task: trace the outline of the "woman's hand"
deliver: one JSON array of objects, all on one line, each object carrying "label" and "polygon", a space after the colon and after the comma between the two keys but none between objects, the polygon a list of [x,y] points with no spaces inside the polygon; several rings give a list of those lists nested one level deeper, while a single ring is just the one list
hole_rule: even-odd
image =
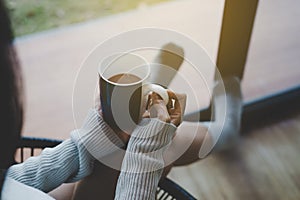
[{"label": "woman's hand", "polygon": [[[175,93],[169,90],[168,91],[167,90],[169,97],[169,102],[166,106],[164,102],[164,101],[157,93],[153,92],[149,95],[148,100],[146,107],[146,111],[143,115],[144,118],[157,118],[162,121],[167,123],[171,123],[175,125],[177,127],[181,124],[183,117],[184,112],[186,105],[186,96],[185,94],[181,94]],[[130,135],[124,132],[117,130],[114,129],[119,138],[126,144],[130,138]],[[99,95],[97,95],[98,97],[95,103],[95,107],[98,111],[98,112],[102,117],[102,110]]]},{"label": "woman's hand", "polygon": [[143,117],[146,118],[157,118],[162,121],[165,122],[169,123],[170,121],[170,117],[166,106],[164,101],[161,97],[161,96],[154,92],[152,92],[152,93],[148,95],[148,100],[145,113],[144,113]]},{"label": "woman's hand", "polygon": [[143,117],[148,118],[157,118],[164,122],[169,123],[171,123],[178,127],[182,121],[185,108],[186,104],[186,95],[184,94],[176,94],[173,92],[168,90],[169,100],[169,102],[166,106],[163,100],[158,94],[154,92],[150,94],[148,99],[146,112],[144,113]]}]

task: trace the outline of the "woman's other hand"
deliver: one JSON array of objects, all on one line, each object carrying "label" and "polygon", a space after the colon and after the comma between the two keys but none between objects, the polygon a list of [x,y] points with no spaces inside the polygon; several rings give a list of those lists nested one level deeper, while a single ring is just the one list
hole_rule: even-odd
[{"label": "woman's other hand", "polygon": [[169,98],[169,102],[167,105],[168,112],[170,117],[170,122],[173,124],[177,127],[180,125],[183,119],[183,117],[186,105],[186,94],[181,94],[175,93],[169,90],[168,91]]}]

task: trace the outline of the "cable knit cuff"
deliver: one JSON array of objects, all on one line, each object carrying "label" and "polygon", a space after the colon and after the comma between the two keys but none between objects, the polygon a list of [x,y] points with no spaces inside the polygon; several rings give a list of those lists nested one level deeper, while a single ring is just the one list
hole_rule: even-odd
[{"label": "cable knit cuff", "polygon": [[88,152],[95,158],[98,159],[107,155],[119,149],[125,145],[123,142],[109,126],[103,119],[95,109],[91,109],[88,114],[85,120],[81,129],[74,130],[71,134],[71,138],[78,146],[83,145]]},{"label": "cable knit cuff", "polygon": [[149,172],[161,169],[164,167],[163,153],[167,148],[171,142],[176,130],[175,126],[171,124],[165,123],[157,119],[143,119],[142,121],[132,134],[128,144],[126,152],[125,157],[122,164],[122,171],[134,173],[138,173]]},{"label": "cable knit cuff", "polygon": [[[156,118],[145,118],[140,122],[138,127],[134,130],[131,136],[131,138],[128,145],[128,151],[133,152],[140,153],[138,152],[147,153],[152,152],[161,148],[168,144],[172,139],[174,135],[176,130],[176,126],[170,123],[166,123]],[[140,145],[135,145],[138,144]],[[142,150],[144,151],[139,151]]]},{"label": "cable knit cuff", "polygon": [[174,125],[165,123],[157,119],[143,119],[139,125],[132,134],[128,144],[125,156],[123,160],[121,173],[118,180],[115,199],[129,200],[148,199],[155,199],[156,189],[164,167],[163,153],[171,142],[176,130]]}]

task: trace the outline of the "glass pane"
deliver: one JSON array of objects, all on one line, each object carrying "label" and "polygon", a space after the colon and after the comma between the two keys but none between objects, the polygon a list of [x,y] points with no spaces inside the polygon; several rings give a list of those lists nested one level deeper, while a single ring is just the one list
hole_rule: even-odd
[{"label": "glass pane", "polygon": [[244,76],[243,86],[243,90],[246,100],[251,100],[266,95],[272,94],[300,84],[300,69],[299,65],[300,61],[300,41],[299,37],[300,29],[300,13],[299,9],[300,5],[300,1],[294,0],[277,1],[267,0],[259,2],[253,31],[248,55],[248,59]]}]

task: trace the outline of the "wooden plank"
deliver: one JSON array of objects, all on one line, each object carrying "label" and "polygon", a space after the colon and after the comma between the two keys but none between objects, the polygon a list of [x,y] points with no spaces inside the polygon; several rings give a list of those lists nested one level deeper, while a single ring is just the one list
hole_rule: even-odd
[{"label": "wooden plank", "polygon": [[172,179],[189,191],[197,198],[210,200],[218,199],[243,200],[282,200],[289,199],[293,200],[300,199],[300,161],[299,157],[300,153],[300,112],[295,113],[275,124],[271,124],[249,132],[241,138],[239,144],[233,149],[229,151],[212,155],[203,160],[186,167],[173,168],[169,176]]}]

